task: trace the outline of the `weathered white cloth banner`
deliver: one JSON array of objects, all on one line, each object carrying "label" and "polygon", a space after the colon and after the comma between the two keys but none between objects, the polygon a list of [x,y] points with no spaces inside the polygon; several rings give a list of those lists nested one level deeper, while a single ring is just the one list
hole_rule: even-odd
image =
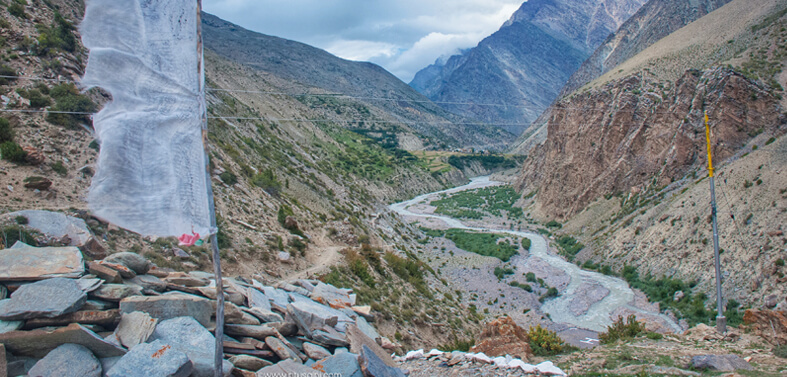
[{"label": "weathered white cloth banner", "polygon": [[144,235],[169,236],[195,232],[204,235],[209,232],[210,220],[201,115],[204,109],[203,77],[200,71],[202,57],[197,48],[198,43],[197,26],[198,19],[197,0],[88,0],[84,19],[80,27],[83,42],[90,50],[86,72],[82,82],[84,88],[100,87],[111,93],[113,100],[94,117],[94,128],[101,147],[96,171],[87,200],[95,215],[119,226]]}]

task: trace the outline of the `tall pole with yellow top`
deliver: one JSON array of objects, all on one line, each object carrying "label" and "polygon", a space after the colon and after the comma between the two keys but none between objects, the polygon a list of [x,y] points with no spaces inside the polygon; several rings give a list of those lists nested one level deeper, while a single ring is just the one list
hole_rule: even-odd
[{"label": "tall pole with yellow top", "polygon": [[716,288],[717,300],[717,311],[716,324],[717,332],[722,333],[726,333],[726,318],[723,314],[723,305],[721,281],[721,272],[719,246],[718,238],[717,217],[715,194],[714,169],[712,163],[711,146],[710,129],[707,111],[704,116],[706,135],[708,167],[710,182],[711,203],[712,211],[712,219],[713,241],[715,261]]}]

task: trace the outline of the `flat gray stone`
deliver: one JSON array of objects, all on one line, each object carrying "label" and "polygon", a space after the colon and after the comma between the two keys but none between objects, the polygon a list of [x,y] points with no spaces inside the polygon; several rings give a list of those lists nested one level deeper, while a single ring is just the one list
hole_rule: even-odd
[{"label": "flat gray stone", "polygon": [[[189,317],[178,317],[162,321],[157,325],[151,339],[156,340],[160,340],[180,351],[185,353],[194,365],[193,377],[213,377],[214,371],[215,338],[206,328],[193,318]],[[222,370],[225,376],[229,376],[232,369],[232,364],[225,360],[223,364]]]},{"label": "flat gray stone", "polygon": [[76,344],[64,344],[51,351],[31,368],[28,374],[37,377],[101,377],[102,371],[102,367],[99,361],[90,350],[83,346]]},{"label": "flat gray stone", "polygon": [[105,300],[105,301],[118,302],[125,298],[133,296],[142,296],[142,288],[136,285],[116,284],[104,284],[89,294],[90,298]]},{"label": "flat gray stone", "polygon": [[125,355],[126,350],[106,341],[95,333],[87,328],[76,323],[72,323],[66,327],[50,330],[40,329],[29,331],[16,331],[0,334],[0,343],[4,344],[13,355],[37,358],[43,358],[50,351],[64,344],[70,343],[83,345],[89,349],[98,357],[112,357]]},{"label": "flat gray stone", "polygon": [[381,337],[374,327],[367,322],[364,318],[359,316],[356,320],[356,326],[368,337],[376,342]]},{"label": "flat gray stone", "polygon": [[77,283],[80,289],[86,293],[92,292],[101,287],[104,282],[101,279],[97,278],[85,277],[76,280]]},{"label": "flat gray stone", "polygon": [[42,210],[24,210],[6,214],[3,216],[12,219],[18,216],[25,216],[28,220],[27,227],[34,229],[43,234],[51,238],[61,239],[66,235],[70,240],[70,246],[79,246],[83,245],[87,242],[91,235],[90,231],[83,219],[70,216],[60,213]]},{"label": "flat gray stone", "polygon": [[88,299],[82,309],[83,310],[99,311],[106,310],[118,307],[117,303],[113,303],[105,301],[99,300],[94,300]]},{"label": "flat gray stone", "polygon": [[253,287],[248,287],[250,288],[246,288],[246,294],[249,308],[257,308],[266,311],[270,311],[272,310],[269,298],[262,292]]},{"label": "flat gray stone", "polygon": [[337,354],[318,361],[312,366],[312,368],[324,371],[327,375],[336,375],[346,377],[363,377],[358,358],[358,355],[346,352],[342,353],[337,353]]},{"label": "flat gray stone", "polygon": [[276,364],[264,368],[257,371],[256,375],[259,377],[284,376],[297,376],[320,377],[325,377],[326,375],[322,373],[291,359],[287,359]]},{"label": "flat gray stone", "polygon": [[303,347],[304,353],[310,358],[316,360],[320,360],[331,356],[331,352],[321,346],[312,343],[304,342]]},{"label": "flat gray stone", "polygon": [[276,330],[272,327],[265,325],[241,325],[227,324],[225,327],[225,333],[228,335],[242,337],[249,337],[257,339],[262,340],[270,336],[276,336]]},{"label": "flat gray stone", "polygon": [[355,304],[355,300],[351,299],[349,291],[345,289],[340,289],[330,285],[320,282],[317,285],[311,293],[311,299],[318,302],[336,309],[343,308],[348,308]]},{"label": "flat gray stone", "polygon": [[133,278],[128,280],[128,282],[138,285],[146,289],[149,289],[158,292],[164,292],[167,288],[167,283],[155,276],[151,275],[146,275],[142,274],[144,275],[139,275]]},{"label": "flat gray stone", "polygon": [[257,357],[246,355],[236,355],[229,358],[230,363],[231,363],[235,366],[233,367],[257,372],[256,371],[273,364],[269,361]]},{"label": "flat gray stone", "polygon": [[110,370],[106,373],[107,377],[186,377],[190,376],[193,370],[193,364],[185,353],[160,340],[157,340],[150,343],[142,343],[131,349],[128,353],[115,363]]},{"label": "flat gray stone", "polygon": [[289,294],[285,291],[280,289],[267,286],[263,286],[262,290],[265,295],[270,301],[272,309],[278,310],[280,312],[285,313],[287,309],[287,306],[290,302],[289,298]]},{"label": "flat gray stone", "polygon": [[388,365],[374,352],[367,346],[363,345],[361,354],[359,358],[359,363],[362,371],[365,376],[376,377],[405,377],[405,375],[401,369]]},{"label": "flat gray stone", "polygon": [[0,250],[0,281],[32,281],[59,277],[66,278],[78,278],[86,272],[81,251],[75,247],[39,247],[25,246]]},{"label": "flat gray stone", "polygon": [[108,358],[100,358],[99,361],[101,364],[103,372],[102,376],[106,376],[107,371],[108,371],[122,358],[120,357],[110,357]]},{"label": "flat gray stone", "polygon": [[731,354],[726,355],[710,355],[694,356],[691,361],[692,366],[697,369],[708,369],[714,371],[718,371],[731,372],[737,370],[753,370],[753,367],[739,356]]},{"label": "flat gray stone", "polygon": [[258,319],[263,323],[276,322],[281,322],[285,320],[279,314],[271,311],[267,311],[257,308],[240,308],[245,312],[250,314]]},{"label": "flat gray stone", "polygon": [[24,321],[6,321],[0,320],[0,334],[18,330],[22,328],[24,325]]},{"label": "flat gray stone", "polygon": [[273,336],[270,336],[265,339],[265,343],[281,360],[292,359],[296,360],[301,363],[301,360],[297,353],[296,353],[281,340]]},{"label": "flat gray stone", "polygon": [[158,320],[143,312],[132,312],[123,314],[119,323],[114,332],[120,343],[127,348],[130,349],[138,344],[147,342],[155,330]]},{"label": "flat gray stone", "polygon": [[291,303],[287,307],[287,312],[298,326],[310,338],[315,330],[330,331],[326,329],[330,327],[342,333],[346,328],[346,324],[355,322],[351,318],[344,313],[340,311],[318,303],[309,300],[307,301],[299,301]]},{"label": "flat gray stone", "polygon": [[312,333],[312,340],[319,343],[327,345],[341,347],[345,347],[350,345],[346,334],[339,332],[330,327],[326,327],[325,330],[314,330]]},{"label": "flat gray stone", "polygon": [[389,353],[380,346],[373,340],[367,336],[355,325],[348,326],[347,337],[350,343],[350,352],[358,354],[362,354],[364,349],[368,349],[369,351],[374,352],[377,358],[390,367],[396,367],[396,364],[391,357]]},{"label": "flat gray stone", "polygon": [[73,279],[55,278],[23,285],[12,294],[10,299],[0,301],[0,320],[18,320],[44,317],[50,318],[77,311],[82,307],[87,300],[87,296]]},{"label": "flat gray stone", "polygon": [[137,274],[146,274],[149,270],[152,264],[147,259],[140,255],[132,252],[120,252],[108,256],[102,261],[113,263],[121,264],[132,270]]},{"label": "flat gray stone", "polygon": [[210,320],[214,310],[210,300],[197,296],[179,293],[175,293],[158,296],[133,296],[123,299],[120,303],[120,309],[122,313],[127,313],[138,311],[147,313],[152,317],[161,321],[173,318],[185,316],[193,317],[201,324],[206,327],[211,325]]}]

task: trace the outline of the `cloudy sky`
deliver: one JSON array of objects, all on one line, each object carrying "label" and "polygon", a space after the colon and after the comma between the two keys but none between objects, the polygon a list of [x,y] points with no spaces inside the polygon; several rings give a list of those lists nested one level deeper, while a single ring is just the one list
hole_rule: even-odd
[{"label": "cloudy sky", "polygon": [[404,81],[409,82],[417,71],[432,63],[439,57],[452,54],[463,48],[474,47],[480,40],[496,31],[521,4],[522,0],[287,0],[203,0],[203,10],[246,28],[266,34],[294,40],[324,49],[342,58],[377,63]]}]

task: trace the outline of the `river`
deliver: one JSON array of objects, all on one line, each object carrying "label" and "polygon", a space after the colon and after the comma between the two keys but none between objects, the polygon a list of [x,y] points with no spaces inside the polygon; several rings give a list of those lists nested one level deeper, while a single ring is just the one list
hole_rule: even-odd
[{"label": "river", "polygon": [[[502,184],[503,183],[490,180],[488,176],[474,178],[468,185],[421,195],[413,199],[390,205],[390,210],[407,217],[442,220],[448,227],[467,230],[505,234],[531,239],[530,257],[537,257],[563,272],[570,277],[570,283],[561,291],[559,296],[544,303],[541,307],[541,311],[549,314],[552,321],[598,332],[604,331],[614,321],[613,314],[623,308],[627,312],[635,314],[639,317],[647,317],[660,322],[674,332],[682,332],[681,327],[673,320],[664,314],[634,306],[634,292],[623,279],[583,269],[549,250],[547,240],[540,234],[501,228],[468,226],[458,219],[436,214],[415,212],[412,207],[428,203],[444,193],[448,194]],[[579,315],[574,315],[568,306],[586,292],[582,288],[589,284],[603,286],[610,292],[591,305],[587,311]],[[495,277],[490,275],[490,279]]]}]

